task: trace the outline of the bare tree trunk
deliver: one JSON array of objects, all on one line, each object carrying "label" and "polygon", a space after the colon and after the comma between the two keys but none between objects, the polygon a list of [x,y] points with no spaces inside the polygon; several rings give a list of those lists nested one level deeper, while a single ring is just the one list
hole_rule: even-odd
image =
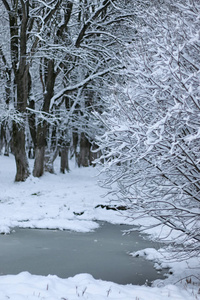
[{"label": "bare tree trunk", "polygon": [[13,123],[13,146],[17,172],[16,171],[15,181],[25,181],[29,175],[30,175],[29,170],[28,162],[25,150],[25,137],[24,128],[21,127],[18,123],[14,122]]},{"label": "bare tree trunk", "polygon": [[[25,149],[25,129],[24,124],[18,123],[15,121],[13,121],[13,134],[12,139],[13,147],[15,158],[17,170],[15,181],[25,181],[26,179],[30,174],[28,164],[28,162]],[[28,66],[24,63],[26,62],[22,62],[19,67],[16,78],[17,92],[17,108],[20,113],[22,113],[22,118],[24,117],[23,114],[25,113],[29,91],[28,90],[28,71],[29,73]]]},{"label": "bare tree trunk", "polygon": [[4,146],[4,156],[9,156],[9,149],[10,139],[10,135],[9,131],[8,126],[5,121],[1,124],[0,133],[0,154]]},{"label": "bare tree trunk", "polygon": [[79,136],[77,132],[75,131],[74,131],[72,136],[73,142],[73,149],[75,157],[76,162],[78,165],[78,167],[80,167],[79,162],[80,164],[79,157]]},{"label": "bare tree trunk", "polygon": [[55,173],[54,170],[54,162],[56,158],[58,155],[59,150],[57,136],[57,124],[52,124],[54,125],[50,125],[48,129],[49,136],[47,145],[45,153],[45,163],[44,170],[52,174]]},{"label": "bare tree trunk", "polygon": [[35,153],[35,158],[33,174],[34,177],[41,177],[43,175],[44,167],[44,159],[45,147],[37,147]]},{"label": "bare tree trunk", "polygon": [[[44,172],[45,158],[46,139],[47,135],[48,125],[46,121],[42,120],[41,121],[38,125],[37,132],[37,138],[35,156],[35,161],[34,165],[33,176],[38,177],[42,176]],[[47,60],[45,68],[46,68],[45,77],[45,85],[44,98],[43,107],[42,111],[48,113],[49,111],[50,101],[53,95],[55,82],[56,75],[54,71],[54,61],[52,60]]]},{"label": "bare tree trunk", "polygon": [[[9,127],[8,121],[4,120],[1,125],[1,129],[0,144],[0,153],[4,145],[4,154],[5,156],[9,156],[9,149],[11,137]],[[9,107],[9,105],[11,98],[11,70],[8,66],[7,60],[6,59],[3,53],[2,54],[2,58],[4,62],[6,67],[5,76],[6,81],[5,84],[5,100],[7,108]],[[0,47],[1,53],[2,51]]]},{"label": "bare tree trunk", "polygon": [[45,121],[42,122],[38,124],[37,131],[37,145],[35,151],[35,159],[33,172],[33,176],[36,177],[40,177],[43,175],[44,169],[44,159],[46,143],[46,126],[47,126]]},{"label": "bare tree trunk", "polygon": [[81,133],[80,144],[79,161],[78,165],[80,166],[87,167],[90,165],[90,151],[91,145],[84,133]]},{"label": "bare tree trunk", "polygon": [[5,125],[5,128],[3,128],[4,134],[3,132],[4,136],[4,156],[9,156],[10,138],[11,140],[10,135],[10,134],[9,130],[8,125]]},{"label": "bare tree trunk", "polygon": [[65,171],[69,172],[69,147],[65,145],[61,146],[61,157],[60,172],[64,174],[65,174]]},{"label": "bare tree trunk", "polygon": [[94,141],[92,145],[91,144],[90,155],[90,165],[91,165],[95,166],[96,164],[94,162],[96,159],[101,157],[102,153],[100,150],[97,149],[99,148],[95,143]]},{"label": "bare tree trunk", "polygon": [[[19,2],[15,0],[10,2],[3,0],[3,3],[7,11],[9,16],[10,34],[10,41],[11,57],[12,69],[14,74],[14,78],[17,90],[16,108],[17,114],[18,112],[23,120],[26,111],[27,101],[29,93],[29,65],[27,62],[27,27],[29,16],[29,1],[24,2],[24,1]],[[13,132],[12,141],[13,151],[15,156],[16,166],[17,173],[15,179],[17,181],[25,181],[29,175],[29,171],[28,162],[25,149],[25,128],[23,123],[18,121],[17,115],[16,118],[13,122]],[[6,93],[10,93],[10,91],[6,89]]]},{"label": "bare tree trunk", "polygon": [[[29,131],[30,129],[31,138],[33,143],[34,149],[35,149],[37,141],[36,123],[36,118],[35,113],[30,111],[28,115]],[[30,100],[29,103],[29,108],[33,110],[35,109],[35,104],[34,100]]]},{"label": "bare tree trunk", "polygon": [[55,173],[54,171],[54,167],[53,165],[56,158],[58,154],[58,149],[57,147],[53,150],[55,151],[50,151],[50,150],[45,152],[45,171],[49,172],[49,173],[53,174]]}]

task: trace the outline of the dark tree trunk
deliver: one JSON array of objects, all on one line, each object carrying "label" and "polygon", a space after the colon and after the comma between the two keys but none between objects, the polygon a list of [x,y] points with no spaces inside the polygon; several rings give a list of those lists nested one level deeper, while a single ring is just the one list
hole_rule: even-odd
[{"label": "dark tree trunk", "polygon": [[90,165],[91,165],[93,158],[91,151],[91,144],[85,134],[85,133],[82,132],[80,135],[80,138],[77,132],[74,132],[73,135],[73,145],[74,153],[78,167],[84,166],[82,167],[87,167]]},{"label": "dark tree trunk", "polygon": [[41,177],[43,175],[44,169],[44,159],[45,147],[37,147],[35,153],[35,160],[33,174],[34,177]]},{"label": "dark tree trunk", "polygon": [[54,170],[54,165],[53,165],[55,160],[57,156],[59,151],[58,147],[57,138],[57,130],[56,125],[54,125],[50,127],[52,128],[50,129],[49,127],[48,129],[51,130],[51,135],[49,138],[49,141],[48,146],[45,152],[45,167],[44,165],[45,171],[46,171],[52,174],[55,173]]},{"label": "dark tree trunk", "polygon": [[[14,75],[14,79],[17,91],[16,106],[17,111],[20,115],[21,121],[17,123],[17,115],[15,120],[13,122],[13,128],[12,145],[16,163],[16,174],[15,181],[25,181],[29,175],[29,171],[28,162],[25,149],[25,129],[23,119],[25,116],[26,109],[29,92],[29,67],[26,56],[27,52],[27,25],[29,17],[29,1],[24,2],[12,1],[9,5],[7,1],[3,1],[4,5],[7,10],[9,15],[10,31],[10,40],[11,58],[12,68]],[[18,11],[20,6],[20,12]]]},{"label": "dark tree trunk", "polygon": [[[11,136],[10,137],[9,127],[8,123],[5,121],[4,120],[2,128],[3,132],[4,142],[4,148],[5,146],[4,154],[5,156],[9,156],[9,147]],[[6,71],[6,78],[5,93],[6,97],[5,98],[6,102],[6,106],[8,107],[10,102],[11,96],[11,70],[7,68]]]},{"label": "dark tree trunk", "polygon": [[[36,117],[34,112],[33,111],[29,111],[28,116],[28,121],[29,127],[31,138],[32,141],[29,144],[29,148],[28,155],[29,159],[34,159],[35,157],[35,152],[37,139],[36,122]],[[35,102],[34,100],[30,100],[29,103],[29,109],[34,110],[35,108]]]},{"label": "dark tree trunk", "polygon": [[78,167],[80,167],[79,162],[79,151],[78,147],[80,146],[78,145],[79,141],[78,134],[75,130],[75,133],[74,131],[72,136],[73,140],[73,149],[76,161],[76,162],[78,165]]},{"label": "dark tree trunk", "polygon": [[10,135],[9,130],[7,124],[6,124],[3,130],[4,132],[4,156],[9,156],[10,140]]},{"label": "dark tree trunk", "polygon": [[95,165],[94,161],[98,158],[100,158],[102,154],[101,151],[100,151],[98,146],[93,142],[92,146],[91,144],[90,157],[90,164],[94,166],[95,166]]},{"label": "dark tree trunk", "polygon": [[53,164],[58,154],[58,148],[56,148],[58,147],[54,148],[54,150],[50,151],[46,151],[45,154],[45,171],[50,173],[52,174],[56,173],[54,172],[54,168]]},{"label": "dark tree trunk", "polygon": [[44,169],[44,159],[46,143],[46,126],[47,126],[45,121],[42,122],[38,124],[37,131],[37,145],[35,151],[35,159],[33,172],[33,176],[36,177],[40,177],[43,175]]},{"label": "dark tree trunk", "polygon": [[61,148],[61,157],[60,172],[64,174],[65,174],[65,171],[69,172],[69,147],[65,145],[64,144]]},{"label": "dark tree trunk", "polygon": [[90,151],[91,145],[84,133],[81,133],[80,144],[79,161],[78,165],[80,166],[87,167],[90,165]]},{"label": "dark tree trunk", "polygon": [[15,181],[25,181],[29,175],[30,175],[29,170],[28,162],[25,150],[25,139],[24,128],[21,127],[18,123],[14,122],[13,123],[13,146],[17,172],[16,171]]},{"label": "dark tree trunk", "polygon": [[[44,172],[45,158],[46,138],[47,137],[48,125],[46,121],[42,120],[41,119],[39,125],[38,123],[37,132],[37,138],[35,154],[35,161],[34,165],[33,176],[38,177],[42,176]],[[54,71],[54,62],[53,60],[49,60],[46,62],[45,83],[44,99],[42,111],[48,113],[49,113],[50,102],[52,97],[53,97],[55,81],[56,75]]]},{"label": "dark tree trunk", "polygon": [[[13,121],[13,129],[12,144],[16,163],[17,171],[15,179],[17,181],[25,181],[27,177],[28,177],[30,173],[29,172],[28,162],[25,149],[25,129],[24,124],[18,123],[15,122],[17,121]],[[28,66],[23,63],[21,64],[19,68],[16,78],[17,92],[17,108],[20,113],[22,113],[22,119],[26,109],[27,101],[29,92],[28,89]]]},{"label": "dark tree trunk", "polygon": [[0,133],[0,154],[4,146],[4,156],[9,156],[9,149],[10,139],[10,135],[7,123],[5,121],[1,124]]},{"label": "dark tree trunk", "polygon": [[[36,120],[35,113],[31,111],[30,111],[28,115],[29,131],[30,129],[31,138],[33,143],[34,149],[36,148],[37,138],[36,124]],[[34,100],[30,100],[29,102],[29,106],[28,107],[33,110],[35,109],[35,104]]]}]

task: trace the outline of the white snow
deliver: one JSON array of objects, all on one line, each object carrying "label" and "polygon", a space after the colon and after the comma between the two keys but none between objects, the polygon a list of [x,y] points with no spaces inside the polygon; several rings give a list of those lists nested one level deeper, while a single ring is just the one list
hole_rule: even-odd
[{"label": "white snow", "polygon": [[[109,204],[109,198],[101,196],[106,192],[97,185],[96,168],[76,168],[72,162],[70,173],[64,175],[59,173],[59,166],[56,161],[55,170],[58,175],[46,174],[41,178],[35,178],[31,176],[25,183],[14,183],[15,169],[15,164],[13,156],[7,157],[0,155],[0,233],[9,233],[14,226],[35,228],[66,229],[84,232],[95,230],[98,226],[97,220],[102,220],[117,224],[134,224],[131,220],[125,218],[116,211],[99,208],[94,208],[100,204]],[[15,300],[34,299],[63,300],[88,299],[93,300],[116,299],[125,300],[196,300],[200,299],[200,289],[198,277],[200,272],[199,270],[200,260],[197,258],[193,258],[185,262],[174,261],[170,262],[169,253],[162,249],[158,250],[147,248],[132,254],[136,256],[140,255],[144,256],[148,259],[153,260],[157,269],[169,267],[173,275],[168,276],[164,281],[159,280],[155,282],[153,287],[129,285],[121,285],[100,280],[95,280],[90,274],[78,274],[72,278],[61,279],[54,275],[44,276],[40,276],[29,273],[25,271],[17,275],[12,275],[0,276],[0,300],[8,299]]]},{"label": "white snow", "polygon": [[134,299],[142,300],[147,299],[158,300],[162,299],[163,300],[175,299],[180,300],[189,300],[193,299],[184,288],[182,291],[175,286],[171,285],[161,288],[157,288],[142,287],[130,285],[125,286],[99,280],[95,280],[90,274],[80,274],[68,279],[61,279],[56,276],[49,275],[48,277],[32,275],[26,272],[23,272],[16,276],[11,275],[7,276],[2,276],[0,282],[0,299],[22,300],[27,299],[32,300],[39,299],[58,300],[56,299],[69,300],[76,300],[87,299],[102,300],[107,299],[118,300],[116,299],[125,300],[136,300]]},{"label": "white snow", "polygon": [[15,169],[15,163],[12,155],[9,157],[0,156],[0,203],[1,207],[0,212],[0,233],[4,232],[8,233],[10,228],[17,226],[25,228],[39,228],[58,229],[62,230],[66,229],[85,232],[96,229],[98,225],[94,220],[103,220],[115,223],[128,223],[113,211],[99,208],[94,208],[99,204],[108,204],[109,200],[101,196],[106,192],[98,186],[95,168],[75,168],[73,162],[71,167],[73,171],[64,175],[59,173],[59,165],[55,166],[56,175],[47,173],[40,179],[30,176],[25,183],[14,183]]}]

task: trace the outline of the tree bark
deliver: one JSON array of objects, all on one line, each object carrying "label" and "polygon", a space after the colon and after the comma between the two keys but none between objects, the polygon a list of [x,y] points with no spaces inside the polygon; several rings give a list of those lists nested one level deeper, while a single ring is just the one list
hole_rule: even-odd
[{"label": "tree bark", "polygon": [[40,177],[43,175],[44,169],[44,160],[46,141],[46,125],[44,121],[40,123],[39,122],[37,129],[37,145],[35,151],[35,159],[34,163],[33,176],[36,177]]},{"label": "tree bark", "polygon": [[[37,134],[37,138],[35,156],[35,161],[34,165],[33,176],[38,177],[42,176],[44,172],[45,157],[46,139],[47,135],[48,127],[47,121],[41,119],[39,125],[38,123]],[[46,113],[49,113],[50,101],[53,95],[56,75],[54,71],[54,61],[49,59],[46,63],[45,85],[44,98],[43,106],[42,111]]]},{"label": "tree bark", "polygon": [[65,171],[69,172],[69,156],[68,158],[69,154],[68,156],[69,151],[69,147],[65,145],[61,147],[61,157],[60,172],[64,174],[65,174]]},{"label": "tree bark", "polygon": [[81,133],[80,144],[79,160],[78,166],[79,164],[79,166],[88,167],[90,164],[90,151],[91,145],[84,133]]},{"label": "tree bark", "polygon": [[[24,124],[20,124],[22,123],[17,120],[13,122],[13,130],[12,143],[15,157],[16,165],[16,169],[17,173],[16,174],[15,181],[25,181],[30,174],[29,169],[27,157],[25,149],[25,129]],[[28,67],[25,62],[22,62],[19,66],[19,70],[18,70],[16,78],[17,92],[17,110],[21,113],[20,117],[25,119],[24,115],[26,110],[27,101],[29,92],[28,89]]]},{"label": "tree bark", "polygon": [[0,128],[0,155],[3,148],[4,146],[4,156],[9,156],[9,151],[10,139],[10,135],[8,125],[6,121],[3,121]]},{"label": "tree bark", "polygon": [[45,165],[44,167],[45,171],[50,173],[52,174],[56,173],[54,171],[54,166],[53,164],[58,154],[58,148],[56,148],[58,147],[54,148],[54,150],[45,151]]},{"label": "tree bark", "polygon": [[[13,132],[12,141],[13,151],[15,156],[16,166],[16,174],[15,181],[25,181],[29,175],[29,171],[28,162],[25,149],[25,128],[23,123],[23,117],[25,120],[25,115],[27,103],[29,92],[29,67],[26,56],[27,52],[27,27],[29,16],[29,1],[24,2],[12,1],[9,4],[7,0],[3,0],[3,3],[8,13],[9,18],[10,34],[10,43],[11,59],[12,69],[14,76],[14,80],[16,87],[17,91],[16,102],[16,114],[15,119],[13,122]],[[11,91],[6,90],[8,93]],[[21,120],[19,121],[18,116]]]},{"label": "tree bark", "polygon": [[[36,117],[34,112],[30,111],[28,114],[28,120],[29,128],[31,136],[31,137],[33,144],[35,150],[37,142],[37,138],[36,121]],[[33,110],[35,109],[35,102],[34,100],[30,100],[29,102],[29,106],[28,107]]]},{"label": "tree bark", "polygon": [[30,174],[29,169],[28,162],[25,150],[25,137],[24,128],[22,128],[19,124],[14,121],[13,124],[13,146],[15,159],[16,165],[16,171],[15,181],[25,181]]}]

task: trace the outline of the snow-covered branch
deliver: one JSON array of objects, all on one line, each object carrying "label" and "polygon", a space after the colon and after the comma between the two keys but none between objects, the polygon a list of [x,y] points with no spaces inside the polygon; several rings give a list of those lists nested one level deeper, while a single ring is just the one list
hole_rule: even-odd
[{"label": "snow-covered branch", "polygon": [[113,66],[115,67],[111,67],[90,75],[85,79],[78,83],[74,85],[64,88],[59,92],[51,98],[50,109],[51,110],[54,104],[54,102],[57,106],[59,104],[56,101],[60,99],[65,93],[75,91],[73,90],[78,90],[80,88],[84,86],[91,81],[108,73],[111,72],[117,68],[117,66]]},{"label": "snow-covered branch", "polygon": [[108,112],[101,115],[106,131],[97,141],[103,154],[99,160],[100,165],[104,160],[104,170],[102,178],[102,185],[109,188],[114,197],[122,201],[129,209],[126,216],[133,218],[146,215],[156,218],[159,222],[177,233],[177,243],[187,242],[188,255],[200,254],[197,250],[200,240],[199,220],[200,212],[200,174],[199,131],[200,99],[199,70],[200,62],[199,53],[200,45],[198,36],[200,28],[199,20],[200,6],[198,1],[193,1],[189,4],[180,0],[177,6],[171,1],[166,5],[158,6],[154,1],[143,10],[136,12],[137,22],[132,26],[138,30],[134,42],[127,46],[129,54],[125,63],[126,67],[128,80],[125,87],[118,85]]}]

